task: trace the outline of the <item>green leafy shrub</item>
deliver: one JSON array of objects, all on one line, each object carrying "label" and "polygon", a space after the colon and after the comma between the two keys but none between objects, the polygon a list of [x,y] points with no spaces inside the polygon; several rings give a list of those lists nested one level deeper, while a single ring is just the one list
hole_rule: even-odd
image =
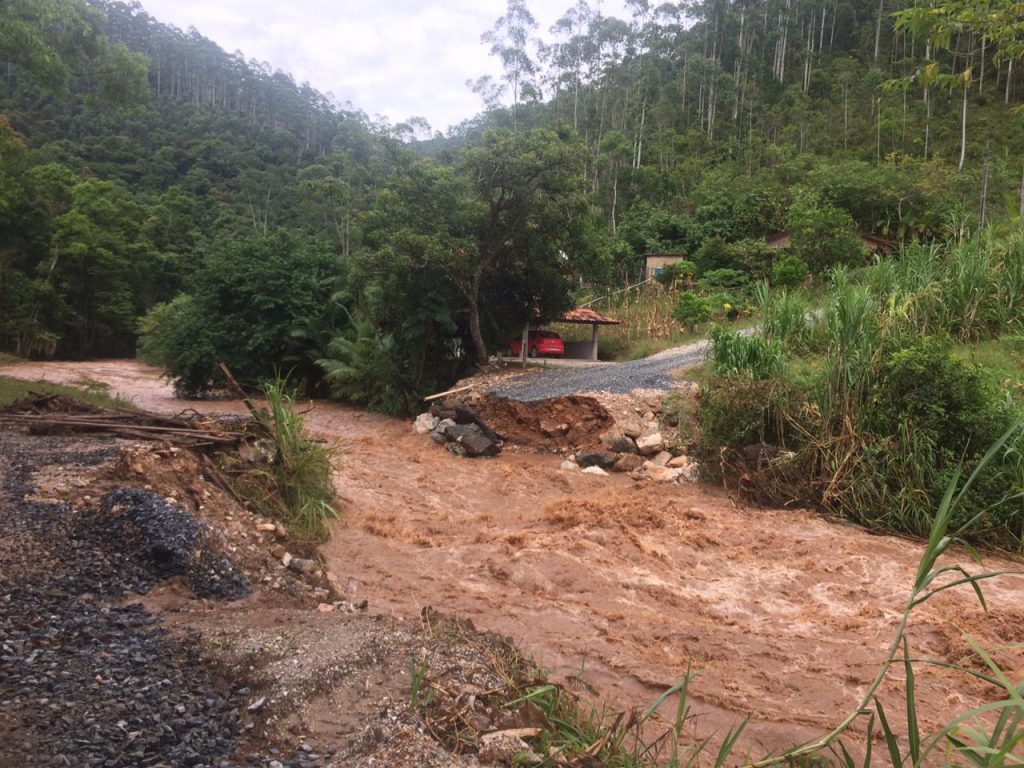
[{"label": "green leafy shrub", "polygon": [[706,271],[702,274],[699,282],[701,286],[706,289],[717,289],[721,288],[736,289],[744,288],[750,285],[751,279],[747,273],[740,270],[728,268],[720,268]]},{"label": "green leafy shrub", "polygon": [[692,280],[695,273],[695,266],[693,262],[687,260],[683,260],[672,264],[668,264],[657,273],[656,280],[663,285],[668,286],[675,286],[677,283]]},{"label": "green leafy shrub", "polygon": [[794,288],[802,283],[808,274],[809,268],[806,262],[795,254],[787,254],[779,258],[773,265],[771,271],[771,282],[773,286],[780,288]]},{"label": "green leafy shrub", "polygon": [[936,338],[925,338],[891,352],[883,361],[868,404],[865,409],[865,423],[874,432],[885,435],[896,433],[902,424],[917,433],[926,435],[954,453],[973,456],[995,441],[1008,426],[1004,407],[988,380],[978,369],[951,355],[947,344]]},{"label": "green leafy shrub", "polygon": [[673,316],[675,320],[688,329],[693,330],[696,326],[709,320],[714,316],[715,309],[710,300],[693,292],[688,291],[681,293],[673,310]]},{"label": "green leafy shrub", "polygon": [[[245,385],[274,379],[281,362],[300,358],[306,350],[306,330],[323,324],[320,318],[333,311],[334,280],[339,272],[337,258],[327,249],[315,243],[304,243],[286,233],[279,232],[267,237],[238,241],[212,254],[195,274],[191,292],[153,310],[141,321],[140,355],[149,362],[164,367],[180,395],[201,396],[220,381],[218,363],[224,362]],[[320,375],[306,368],[303,373]]]},{"label": "green leafy shrub", "polygon": [[721,269],[739,269],[743,265],[739,263],[733,250],[727,242],[720,237],[712,237],[704,242],[694,256],[693,260],[696,268],[696,273],[699,278],[709,271]]},{"label": "green leafy shrub", "polygon": [[391,415],[408,415],[419,400],[412,374],[397,346],[393,335],[381,332],[368,320],[357,316],[351,328],[335,337],[329,344],[326,357],[317,362],[323,370],[333,398],[363,405],[371,410]]},{"label": "green leafy shrub", "polygon": [[793,253],[805,260],[816,271],[823,272],[832,267],[843,265],[853,266],[864,261],[865,252],[858,235],[855,222],[848,212],[836,206],[816,193],[806,190],[800,190],[789,209],[787,222],[791,233],[791,248]]}]

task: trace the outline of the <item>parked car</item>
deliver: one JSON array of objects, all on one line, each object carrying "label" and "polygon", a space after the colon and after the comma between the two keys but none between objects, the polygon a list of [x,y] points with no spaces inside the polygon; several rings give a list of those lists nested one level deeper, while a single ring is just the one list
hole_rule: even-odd
[{"label": "parked car", "polygon": [[[564,345],[560,336],[556,333],[549,331],[531,330],[528,335],[527,352],[530,357],[535,358],[542,355],[549,356],[564,356]],[[507,357],[521,357],[521,336],[509,341],[505,351]]]}]

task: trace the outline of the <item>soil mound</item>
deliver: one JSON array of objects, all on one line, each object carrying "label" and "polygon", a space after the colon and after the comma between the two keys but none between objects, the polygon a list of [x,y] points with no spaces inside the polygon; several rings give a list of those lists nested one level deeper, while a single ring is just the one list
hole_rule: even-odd
[{"label": "soil mound", "polygon": [[615,423],[607,410],[594,398],[579,396],[559,397],[530,403],[484,395],[476,398],[471,402],[472,409],[499,435],[508,443],[530,448],[559,451],[570,448],[584,449],[600,446],[600,436]]}]

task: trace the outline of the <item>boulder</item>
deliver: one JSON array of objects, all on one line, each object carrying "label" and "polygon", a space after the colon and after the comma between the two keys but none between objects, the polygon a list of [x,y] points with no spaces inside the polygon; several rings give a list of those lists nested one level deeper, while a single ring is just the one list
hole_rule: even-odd
[{"label": "boulder", "polygon": [[651,462],[658,466],[663,467],[667,466],[673,457],[672,454],[667,451],[662,450],[655,455],[651,460]]},{"label": "boulder", "polygon": [[576,472],[581,468],[576,463],[570,460],[566,460],[561,463],[559,469],[566,472]]},{"label": "boulder", "polygon": [[644,459],[640,456],[636,454],[621,454],[613,465],[612,470],[618,472],[631,472],[640,468],[644,464]]},{"label": "boulder", "polygon": [[678,479],[682,471],[681,469],[676,469],[660,466],[655,466],[646,468],[646,473],[648,478],[656,482],[673,482]]},{"label": "boulder", "polygon": [[603,451],[587,451],[575,453],[575,461],[579,466],[584,468],[592,466],[597,466],[606,469],[611,468],[615,463],[618,457],[614,453]]},{"label": "boulder", "polygon": [[622,433],[627,437],[635,440],[643,435],[644,429],[640,421],[635,419],[628,419],[619,424],[619,427]]},{"label": "boulder", "polygon": [[599,466],[593,465],[582,469],[582,474],[605,476],[609,476],[607,472]]},{"label": "boulder", "polygon": [[607,450],[612,452],[621,454],[626,453],[637,453],[637,446],[633,439],[621,431],[607,433],[603,438],[602,441]]},{"label": "boulder", "polygon": [[691,458],[685,455],[681,455],[673,458],[666,465],[671,468],[684,468],[689,467],[692,463]]},{"label": "boulder", "polygon": [[698,483],[700,479],[700,464],[694,463],[679,470],[681,478],[691,483]]},{"label": "boulder", "polygon": [[657,454],[663,449],[664,441],[660,432],[656,432],[652,434],[639,437],[636,442],[639,453],[646,456]]},{"label": "boulder", "polygon": [[473,411],[458,400],[450,398],[441,402],[435,401],[430,408],[430,414],[442,420],[451,419],[456,425],[476,425],[493,443],[501,443],[501,438],[489,428],[483,420]]},{"label": "boulder", "polygon": [[499,444],[488,436],[477,424],[458,424],[445,427],[443,433],[448,441],[448,448],[452,453],[469,457],[494,456],[499,452],[500,448]]},{"label": "boulder", "polygon": [[419,415],[413,423],[413,428],[417,434],[428,434],[438,426],[440,419],[428,412]]},{"label": "boulder", "polygon": [[437,443],[443,445],[449,441],[446,431],[449,427],[455,427],[456,423],[450,419],[441,419],[433,430],[429,434],[431,438]]}]

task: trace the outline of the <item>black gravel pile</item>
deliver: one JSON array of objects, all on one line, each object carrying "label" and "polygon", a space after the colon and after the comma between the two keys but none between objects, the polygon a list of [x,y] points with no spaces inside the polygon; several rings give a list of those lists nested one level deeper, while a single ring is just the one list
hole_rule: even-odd
[{"label": "black gravel pile", "polygon": [[208,526],[154,492],[121,487],[106,494],[101,505],[99,525],[109,525],[117,543],[142,566],[160,578],[181,575],[185,576],[193,592],[199,596],[235,599],[249,595],[251,588],[249,582],[227,558],[215,554],[207,547],[211,532]]},{"label": "black gravel pile", "polygon": [[[172,637],[139,605],[123,605],[123,596],[146,591],[164,575],[194,561],[189,581],[211,594],[235,594],[242,587],[234,569],[193,556],[205,530],[179,510],[162,524],[156,517],[169,511],[145,492],[115,491],[104,506],[118,506],[121,519],[82,516],[69,505],[36,500],[31,479],[33,468],[93,464],[111,459],[114,449],[66,452],[58,438],[29,438],[0,430],[0,768],[30,766],[208,768],[273,765],[274,756],[238,755],[238,740],[251,692],[220,681],[199,657],[197,638]],[[294,754],[284,765],[318,765],[306,754]]]}]

